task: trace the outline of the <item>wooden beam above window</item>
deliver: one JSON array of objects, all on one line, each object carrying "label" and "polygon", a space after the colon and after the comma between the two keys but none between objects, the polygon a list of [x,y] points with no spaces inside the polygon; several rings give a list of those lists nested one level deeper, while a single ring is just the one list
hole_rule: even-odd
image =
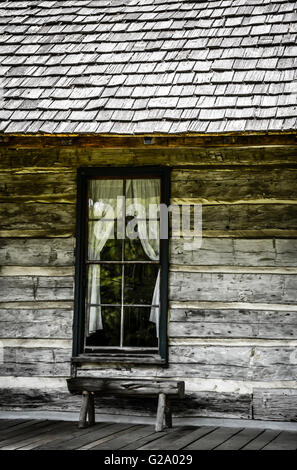
[{"label": "wooden beam above window", "polygon": [[64,147],[86,148],[90,147],[109,148],[166,148],[189,147],[247,147],[268,146],[297,145],[297,131],[288,132],[262,133],[264,132],[246,133],[210,134],[187,134],[171,135],[167,134],[121,135],[117,135],[71,134],[67,135],[39,134],[4,134],[0,135],[0,147],[17,148],[41,148]]}]

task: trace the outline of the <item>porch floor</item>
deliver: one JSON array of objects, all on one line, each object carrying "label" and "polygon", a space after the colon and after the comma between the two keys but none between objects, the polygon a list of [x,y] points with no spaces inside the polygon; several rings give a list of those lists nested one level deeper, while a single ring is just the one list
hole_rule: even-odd
[{"label": "porch floor", "polygon": [[76,422],[71,421],[16,419],[1,419],[0,424],[0,450],[69,450],[73,449],[80,450],[177,450],[281,450],[297,450],[297,432],[271,429],[262,429],[238,427],[192,426],[178,426],[155,434],[153,425],[118,423],[98,423],[92,427],[78,430]]}]

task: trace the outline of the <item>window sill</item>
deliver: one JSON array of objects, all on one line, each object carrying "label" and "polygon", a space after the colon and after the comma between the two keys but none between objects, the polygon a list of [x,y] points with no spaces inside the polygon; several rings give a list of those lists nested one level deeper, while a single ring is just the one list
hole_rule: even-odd
[{"label": "window sill", "polygon": [[129,354],[112,354],[102,353],[98,354],[92,353],[86,354],[86,353],[72,358],[72,363],[79,365],[90,363],[94,364],[99,363],[120,363],[127,364],[125,363],[136,364],[144,364],[166,365],[166,360],[161,358],[159,354],[139,354],[135,355]]}]

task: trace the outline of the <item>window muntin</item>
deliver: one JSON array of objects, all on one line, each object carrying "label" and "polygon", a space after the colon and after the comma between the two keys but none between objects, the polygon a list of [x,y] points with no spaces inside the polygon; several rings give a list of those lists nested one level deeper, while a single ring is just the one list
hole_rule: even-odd
[{"label": "window muntin", "polygon": [[[130,348],[150,351],[158,350],[159,332],[160,302],[160,223],[158,211],[153,219],[149,219],[150,204],[158,205],[161,201],[161,178],[152,176],[135,176],[118,178],[92,178],[88,179],[87,196],[88,205],[87,214],[87,244],[85,266],[85,274],[87,282],[85,301],[85,339],[84,344],[86,352],[109,348],[123,350]],[[135,231],[138,235],[135,239]],[[116,238],[120,234],[121,239]]]}]

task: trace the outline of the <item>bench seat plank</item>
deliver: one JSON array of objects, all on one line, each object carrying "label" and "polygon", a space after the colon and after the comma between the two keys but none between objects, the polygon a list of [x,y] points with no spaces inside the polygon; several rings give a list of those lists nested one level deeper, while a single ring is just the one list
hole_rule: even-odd
[{"label": "bench seat plank", "polygon": [[96,395],[131,396],[139,395],[149,397],[154,397],[162,393],[169,397],[173,397],[184,398],[184,382],[180,381],[163,381],[115,379],[77,377],[77,378],[66,379],[69,391],[74,394],[80,394],[84,391],[92,392]]}]

